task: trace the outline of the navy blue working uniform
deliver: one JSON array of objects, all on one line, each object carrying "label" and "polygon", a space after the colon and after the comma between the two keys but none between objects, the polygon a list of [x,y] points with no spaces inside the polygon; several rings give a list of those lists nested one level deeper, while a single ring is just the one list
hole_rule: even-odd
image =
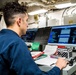
[{"label": "navy blue working uniform", "polygon": [[0,32],[0,75],[60,75],[60,69],[58,67],[54,67],[54,68],[47,72],[44,72],[39,69],[37,65],[32,58],[30,52],[27,47],[25,43],[18,35],[18,33],[17,35],[14,31],[7,29],[2,29]]}]

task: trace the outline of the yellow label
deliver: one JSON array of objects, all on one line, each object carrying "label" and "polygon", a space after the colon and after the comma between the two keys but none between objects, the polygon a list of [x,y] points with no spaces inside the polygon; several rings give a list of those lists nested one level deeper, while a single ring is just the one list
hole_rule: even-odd
[{"label": "yellow label", "polygon": [[73,20],[69,20],[69,24],[72,24],[73,22]]}]

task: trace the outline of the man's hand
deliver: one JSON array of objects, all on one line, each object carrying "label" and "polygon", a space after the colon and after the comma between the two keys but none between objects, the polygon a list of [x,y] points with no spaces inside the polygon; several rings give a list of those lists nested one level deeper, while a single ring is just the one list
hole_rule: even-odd
[{"label": "man's hand", "polygon": [[64,58],[58,58],[57,63],[56,61],[56,65],[59,69],[60,67],[60,70],[67,66],[68,61]]}]

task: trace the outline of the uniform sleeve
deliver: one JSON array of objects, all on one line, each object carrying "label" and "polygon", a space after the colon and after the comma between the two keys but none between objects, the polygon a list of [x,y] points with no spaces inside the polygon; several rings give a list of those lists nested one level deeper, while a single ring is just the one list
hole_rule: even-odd
[{"label": "uniform sleeve", "polygon": [[20,43],[16,43],[12,46],[11,50],[12,48],[11,55],[11,64],[10,69],[11,69],[15,70],[18,75],[60,75],[60,69],[58,67],[54,67],[54,68],[47,72],[45,72],[41,71],[37,65],[32,58],[30,52],[24,42],[18,42]]}]

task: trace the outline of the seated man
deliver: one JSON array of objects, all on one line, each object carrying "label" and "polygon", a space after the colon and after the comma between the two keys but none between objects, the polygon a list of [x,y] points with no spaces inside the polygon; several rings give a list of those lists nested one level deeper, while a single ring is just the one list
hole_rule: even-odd
[{"label": "seated man", "polygon": [[0,75],[60,75],[60,70],[65,67],[66,67],[67,63],[67,61],[65,59],[61,58],[58,59],[56,63],[56,66],[54,68],[47,72],[44,72],[39,69],[37,65],[32,58],[30,52],[27,47],[25,43],[20,37],[26,33],[28,25],[27,21],[28,19],[28,15],[26,9],[26,7],[24,7],[17,3],[13,2],[11,3],[7,3],[4,8],[3,10],[3,14],[4,18],[7,28],[8,29],[2,29],[0,32]]}]

